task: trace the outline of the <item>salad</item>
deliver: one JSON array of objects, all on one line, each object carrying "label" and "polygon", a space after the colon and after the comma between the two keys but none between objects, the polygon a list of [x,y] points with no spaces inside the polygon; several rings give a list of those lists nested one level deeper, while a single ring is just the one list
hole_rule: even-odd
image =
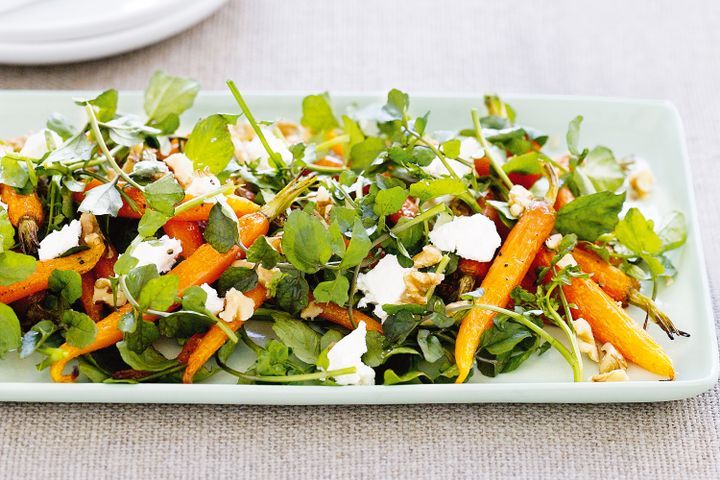
[{"label": "salad", "polygon": [[[184,129],[179,117],[193,105],[200,86],[193,80],[156,72],[144,93],[144,114],[120,112],[116,89],[74,101],[86,118],[81,126],[58,114],[50,114],[45,127],[25,137],[0,140],[0,358],[18,356],[59,382],[200,382],[222,371],[244,384],[387,385],[410,383],[461,383],[510,372],[554,349],[567,361],[567,381],[626,382],[630,362],[668,381],[675,377],[674,364],[652,336],[687,337],[654,302],[659,292],[673,281],[673,254],[686,240],[685,219],[678,211],[662,219],[652,212],[653,175],[641,159],[616,157],[608,147],[581,145],[581,115],[569,121],[565,149],[547,152],[548,136],[519,122],[512,107],[496,96],[485,96],[483,111],[468,107],[465,130],[430,131],[431,112],[412,113],[409,95],[391,89],[385,103],[335,110],[327,93],[305,96],[300,119],[257,119],[232,81],[227,84],[236,103]],[[626,306],[640,307],[646,315],[638,322],[627,313]]]}]

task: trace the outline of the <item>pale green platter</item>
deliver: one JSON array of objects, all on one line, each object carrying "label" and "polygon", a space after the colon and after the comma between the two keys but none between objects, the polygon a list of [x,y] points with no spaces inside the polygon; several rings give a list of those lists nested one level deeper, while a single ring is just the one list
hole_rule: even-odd
[{"label": "pale green platter", "polygon": [[[35,370],[36,357],[20,361],[14,353],[0,363],[0,401],[162,403],[327,404],[466,403],[495,402],[645,402],[675,400],[697,395],[711,388],[718,379],[718,348],[688,158],[682,125],[676,109],[668,102],[580,97],[505,95],[517,112],[519,121],[550,134],[550,149],[562,150],[567,123],[577,114],[585,116],[580,144],[590,146],[601,144],[611,147],[618,155],[636,154],[647,160],[653,169],[659,188],[652,201],[661,214],[677,209],[685,213],[689,228],[687,244],[675,259],[679,273],[673,285],[660,291],[659,301],[681,329],[691,333],[691,337],[670,341],[654,326],[650,327],[653,335],[663,346],[673,360],[677,373],[675,382],[661,381],[633,366],[629,371],[632,381],[620,383],[572,383],[570,369],[554,350],[528,361],[514,372],[491,379],[476,374],[472,383],[460,385],[419,385],[339,387],[234,385],[230,376],[216,375],[211,383],[191,385],[161,384],[118,385],[114,384],[52,384],[47,373]],[[0,139],[28,133],[43,127],[48,114],[58,111],[81,123],[81,112],[72,102],[73,96],[92,97],[95,92],[1,91],[0,96]],[[450,130],[468,127],[470,107],[482,107],[482,95],[411,94],[412,110],[418,114],[431,110],[429,129]],[[302,93],[254,93],[246,96],[256,116],[263,119],[299,118]],[[195,107],[183,117],[187,124],[208,113],[238,111],[229,95],[222,91],[200,94]],[[332,94],[333,102],[339,112],[354,104],[364,105],[383,102],[383,95],[361,94]],[[142,93],[122,92],[120,106],[125,112],[142,112]],[[235,361],[239,366],[249,360],[241,351]],[[586,361],[587,378],[594,373]]]}]

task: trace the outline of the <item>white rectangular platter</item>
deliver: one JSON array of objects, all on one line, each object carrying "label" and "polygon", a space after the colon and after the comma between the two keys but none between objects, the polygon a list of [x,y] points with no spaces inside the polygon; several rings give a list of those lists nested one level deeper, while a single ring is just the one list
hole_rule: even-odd
[{"label": "white rectangular platter", "polygon": [[[691,178],[691,172],[680,118],[675,108],[667,102],[575,97],[507,95],[505,99],[516,109],[519,122],[550,134],[549,149],[562,150],[568,122],[578,114],[584,115],[581,139],[582,146],[607,145],[619,156],[635,154],[649,161],[659,186],[652,200],[660,213],[681,210],[688,220],[688,242],[675,260],[679,273],[673,285],[660,291],[659,301],[681,329],[692,336],[671,341],[653,325],[649,327],[672,359],[678,373],[675,382],[659,381],[638,369],[630,368],[631,381],[620,383],[572,383],[569,367],[554,350],[529,360],[514,372],[488,379],[476,373],[471,384],[455,385],[348,386],[344,387],[235,385],[230,376],[216,375],[210,383],[190,385],[162,384],[53,384],[46,373],[35,370],[35,357],[20,361],[13,353],[0,363],[0,401],[164,403],[323,404],[469,403],[492,402],[642,402],[675,400],[697,395],[711,388],[718,379],[718,349]],[[0,139],[28,133],[43,127],[50,112],[60,112],[81,123],[81,111],[72,102],[73,96],[92,97],[96,92],[0,91]],[[452,130],[469,127],[471,107],[482,107],[482,95],[411,95],[411,110],[418,114],[431,111],[429,129],[434,130]],[[256,93],[245,96],[258,119],[299,118],[302,93]],[[185,126],[201,116],[220,111],[236,112],[237,108],[226,92],[208,92],[199,96],[193,109],[184,116]],[[331,94],[338,113],[355,104],[383,103],[383,95],[353,94]],[[142,112],[142,94],[138,92],[120,92],[120,109],[125,112]]]}]

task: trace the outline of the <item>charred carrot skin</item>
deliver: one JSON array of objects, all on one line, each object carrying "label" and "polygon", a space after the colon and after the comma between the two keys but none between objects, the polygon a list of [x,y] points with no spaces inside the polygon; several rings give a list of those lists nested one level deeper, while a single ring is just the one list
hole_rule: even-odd
[{"label": "charred carrot skin", "polygon": [[351,330],[360,322],[365,322],[367,330],[382,333],[382,325],[374,319],[360,311],[354,310],[352,322],[349,316],[347,309],[336,304],[332,303],[315,303],[323,311],[317,316],[328,321],[339,325]]},{"label": "charred carrot skin", "polygon": [[102,305],[93,301],[94,287],[96,278],[93,270],[81,275],[81,295],[80,300],[83,306],[85,313],[97,323],[101,318],[102,312]]},{"label": "charred carrot skin", "polygon": [[114,270],[114,266],[118,258],[118,252],[112,244],[108,243],[106,246],[106,251],[99,259],[93,270],[96,278],[109,278],[115,275]]},{"label": "charred carrot skin", "polygon": [[[193,285],[197,285],[214,282],[238,257],[242,250],[238,247],[234,247],[225,253],[220,253],[208,244],[204,244],[195,253],[171,270],[170,275],[176,275],[179,279],[179,294],[182,295],[186,289]],[[50,369],[51,378],[57,382],[71,382],[76,378],[72,375],[64,375],[63,372],[68,363],[79,356],[111,346],[123,339],[123,334],[118,327],[118,322],[123,315],[133,309],[127,304],[97,323],[98,330],[95,341],[86,347],[80,348],[72,346],[66,343],[59,347],[63,354],[62,358],[53,364]],[[154,321],[154,318],[147,316],[146,320]]]},{"label": "charred carrot skin", "polygon": [[[668,379],[674,379],[675,372],[671,361],[660,345],[629,316],[618,304],[615,300],[606,293],[594,282],[588,278],[572,278],[570,285],[563,285],[562,289],[569,303],[574,306],[573,310],[575,318],[583,318],[589,323],[596,339],[602,342],[609,342],[626,358],[644,369]],[[543,248],[538,257],[538,263],[543,266],[549,266],[553,254]]]},{"label": "charred carrot skin", "polygon": [[35,192],[28,194],[20,194],[12,187],[4,184],[0,184],[0,197],[4,203],[8,205],[8,216],[11,224],[17,228],[21,247],[24,253],[29,254],[33,254],[37,251],[38,245],[38,231],[43,224],[45,219],[43,207],[39,197]]},{"label": "charred carrot skin", "polygon": [[50,275],[54,270],[73,270],[81,274],[88,272],[95,266],[105,250],[105,246],[101,241],[86,250],[65,257],[42,261],[37,262],[36,271],[27,278],[19,282],[4,286],[0,286],[0,302],[5,303],[9,303],[33,294],[47,289]]},{"label": "charred carrot skin", "polygon": [[[509,302],[512,289],[519,285],[530,269],[534,258],[553,229],[555,221],[555,210],[545,202],[537,202],[527,209],[510,232],[506,240],[492,264],[481,285],[484,293],[475,303],[506,307]],[[492,311],[473,308],[462,321],[456,341],[455,355],[459,373],[456,383],[464,382],[471,370],[474,357],[482,335],[490,326],[496,314]]]},{"label": "charred carrot skin", "polygon": [[164,230],[166,234],[180,241],[182,246],[182,251],[181,256],[187,258],[199,248],[204,242],[202,230],[197,222],[174,220],[169,220],[164,226]]}]

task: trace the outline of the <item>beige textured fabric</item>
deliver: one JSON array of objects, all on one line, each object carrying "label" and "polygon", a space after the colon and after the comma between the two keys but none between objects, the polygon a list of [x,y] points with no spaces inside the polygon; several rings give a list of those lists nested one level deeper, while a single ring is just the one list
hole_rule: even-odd
[{"label": "beige textured fabric", "polygon": [[[720,266],[720,219],[717,214],[720,117],[718,46],[720,42],[720,3],[716,1],[519,1],[330,1],[232,1],[217,15],[188,32],[156,46],[108,60],[76,65],[41,68],[0,67],[0,88],[141,88],[155,68],[197,77],[206,88],[222,88],[225,78],[234,77],[243,89],[344,90],[379,90],[392,86],[415,91],[516,92],[602,95],[670,99],[678,106],[685,122],[697,193],[716,309]],[[5,478],[352,478],[720,478],[720,388],[708,393],[687,401],[659,404],[578,406],[568,405],[500,405],[309,407],[67,405],[0,404],[0,477]]]}]

